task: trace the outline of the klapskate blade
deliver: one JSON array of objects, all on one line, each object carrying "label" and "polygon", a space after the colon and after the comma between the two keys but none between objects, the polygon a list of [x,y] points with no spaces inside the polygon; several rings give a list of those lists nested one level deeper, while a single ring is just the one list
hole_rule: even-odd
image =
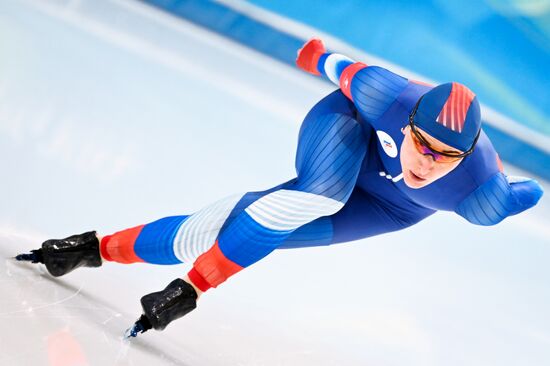
[{"label": "klapskate blade", "polygon": [[140,323],[142,322],[137,321],[129,328],[125,331],[124,335],[124,339],[129,339],[133,337],[138,337],[136,336],[140,333],[142,333],[145,331],[143,325]]},{"label": "klapskate blade", "polygon": [[36,255],[33,253],[23,253],[19,254],[12,258],[18,261],[32,261],[36,260]]}]

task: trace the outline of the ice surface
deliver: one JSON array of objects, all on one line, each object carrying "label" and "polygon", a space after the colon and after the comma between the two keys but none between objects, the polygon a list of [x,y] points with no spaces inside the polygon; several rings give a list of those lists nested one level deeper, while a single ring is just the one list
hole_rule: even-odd
[{"label": "ice surface", "polygon": [[408,230],[350,244],[324,248],[278,251],[202,297],[197,309],[162,332],[150,331],[129,342],[122,342],[123,331],[140,316],[139,297],[162,288],[188,270],[187,266],[120,265],[109,263],[98,269],[83,269],[55,280],[41,266],[14,262],[10,257],[38,246],[43,240],[93,229],[108,233],[169,215],[186,214],[231,193],[269,188],[292,177],[294,153],[300,120],[312,104],[331,89],[327,84],[201,29],[132,1],[20,1],[0,1],[0,154],[3,164],[0,197],[0,365],[285,365],[547,365],[550,358],[550,265],[550,203],[548,194],[537,208],[490,228],[472,226],[451,214],[438,214]]}]

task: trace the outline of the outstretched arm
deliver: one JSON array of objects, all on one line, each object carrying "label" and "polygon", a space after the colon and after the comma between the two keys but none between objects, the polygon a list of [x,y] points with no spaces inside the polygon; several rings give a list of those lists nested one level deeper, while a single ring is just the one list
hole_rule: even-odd
[{"label": "outstretched arm", "polygon": [[498,223],[509,216],[515,215],[536,205],[543,193],[543,189],[536,180],[522,177],[507,176],[503,173],[499,172],[464,199],[454,211],[470,222],[479,225],[493,225]]},{"label": "outstretched arm", "polygon": [[327,53],[322,41],[318,39],[311,39],[298,51],[297,66],[307,72],[316,75],[323,75],[335,84],[339,86],[344,95],[348,97],[363,114],[368,119],[375,120],[381,116],[408,84],[407,79],[390,71],[378,66],[369,66],[361,62],[357,62],[346,56],[335,53]]},{"label": "outstretched arm", "polygon": [[298,67],[305,71],[314,75],[322,75],[326,77],[335,84],[339,86],[348,98],[352,99],[348,89],[351,84],[351,77],[359,70],[368,66],[363,63],[357,62],[346,56],[335,53],[327,53],[322,41],[318,39],[313,39],[309,41],[299,50],[296,62]]}]

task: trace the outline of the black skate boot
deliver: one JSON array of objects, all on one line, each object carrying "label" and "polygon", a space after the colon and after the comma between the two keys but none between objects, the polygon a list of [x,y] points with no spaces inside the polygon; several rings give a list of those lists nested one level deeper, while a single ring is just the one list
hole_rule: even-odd
[{"label": "black skate boot", "polygon": [[57,277],[64,275],[81,266],[90,267],[97,267],[101,266],[102,262],[99,249],[99,241],[94,230],[79,235],[75,235],[62,239],[53,239],[45,241],[40,249],[33,250],[28,254],[20,254],[15,257],[16,260],[23,261],[30,261],[34,263],[43,263],[51,275]]},{"label": "black skate boot", "polygon": [[181,279],[176,279],[169,284],[164,290],[146,295],[141,298],[141,304],[143,309],[143,313],[133,326],[128,329],[125,334],[125,338],[136,337],[138,333],[142,333],[152,328],[156,330],[162,330],[171,322],[185,315],[196,308],[197,293],[192,285]]}]

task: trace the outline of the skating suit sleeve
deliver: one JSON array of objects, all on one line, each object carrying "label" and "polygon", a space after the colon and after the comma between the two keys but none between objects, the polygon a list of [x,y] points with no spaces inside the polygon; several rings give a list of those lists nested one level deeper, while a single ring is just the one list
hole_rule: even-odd
[{"label": "skating suit sleeve", "polygon": [[542,187],[535,180],[523,177],[507,176],[501,172],[497,172],[487,181],[481,185],[464,199],[454,211],[470,222],[479,225],[493,225],[498,223],[509,216],[515,215],[534,206],[539,200],[543,193]]},{"label": "skating suit sleeve", "polygon": [[345,56],[334,53],[325,53],[319,57],[317,68],[320,74],[325,76],[335,84],[339,86],[341,90],[354,104],[365,121],[371,124],[379,119],[389,108],[408,85],[408,80],[405,78],[379,66],[369,66],[361,62],[355,62],[351,59]]}]

